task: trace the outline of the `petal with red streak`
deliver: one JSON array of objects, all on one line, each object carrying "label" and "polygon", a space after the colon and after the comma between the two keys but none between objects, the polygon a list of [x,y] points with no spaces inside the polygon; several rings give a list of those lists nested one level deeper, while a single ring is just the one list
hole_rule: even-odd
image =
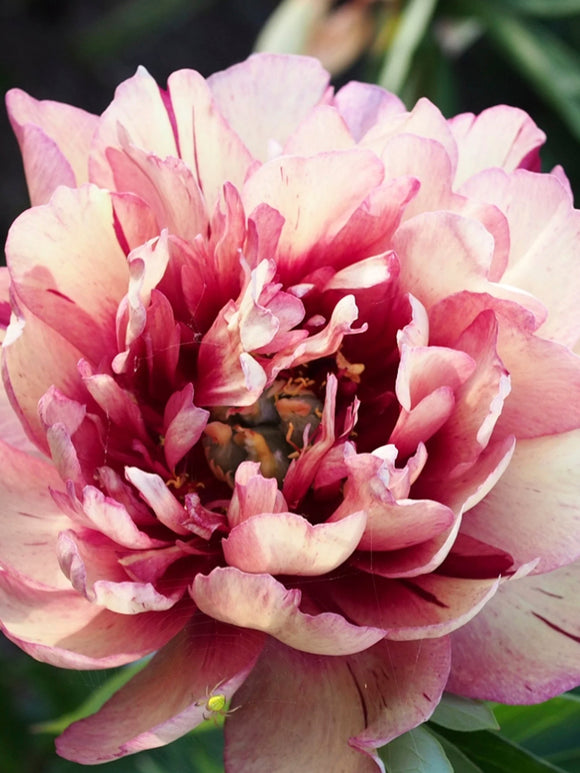
[{"label": "petal with red streak", "polygon": [[578,609],[578,597],[580,589],[580,563],[576,563],[541,576],[534,575],[504,583],[495,597],[469,624],[452,635],[452,667],[448,689],[468,697],[519,704],[538,703],[568,690],[577,685],[580,678],[580,617]]},{"label": "petal with red streak", "polygon": [[439,638],[463,626],[477,614],[497,591],[500,581],[496,578],[475,580],[429,574],[408,579],[392,580],[381,577],[364,575],[346,580],[336,579],[329,590],[333,599],[349,618],[361,625],[377,626],[384,630],[386,638],[392,640],[413,640]]},{"label": "petal with red streak", "polygon": [[305,274],[305,270],[314,268],[308,260],[308,252],[321,242],[329,240],[338,233],[372,188],[381,184],[384,174],[383,166],[373,153],[356,149],[343,151],[333,151],[310,157],[287,156],[267,162],[250,176],[243,188],[242,197],[246,211],[251,213],[258,205],[265,203],[277,210],[285,219],[278,247],[279,252],[277,261],[282,281],[289,283]]}]

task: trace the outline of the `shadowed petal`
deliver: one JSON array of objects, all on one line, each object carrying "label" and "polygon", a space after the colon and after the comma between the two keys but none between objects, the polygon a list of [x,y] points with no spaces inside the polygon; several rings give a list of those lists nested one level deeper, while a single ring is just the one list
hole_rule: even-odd
[{"label": "shadowed petal", "polygon": [[151,662],[112,697],[96,714],[72,724],[56,741],[57,751],[62,757],[84,764],[97,764],[143,750],[162,746],[180,737],[202,722],[208,711],[206,704],[209,696],[216,692],[229,699],[247,676],[262,647],[262,636],[254,631],[244,631],[198,617],[155,655]]},{"label": "shadowed petal", "polygon": [[326,773],[330,770],[346,773],[376,773],[383,768],[366,755],[348,746],[348,738],[364,729],[365,717],[355,679],[348,666],[348,659],[343,657],[322,658],[287,647],[275,641],[270,641],[249,677],[234,697],[233,705],[241,707],[227,719],[225,730],[225,773],[294,773],[301,770],[311,773]]}]

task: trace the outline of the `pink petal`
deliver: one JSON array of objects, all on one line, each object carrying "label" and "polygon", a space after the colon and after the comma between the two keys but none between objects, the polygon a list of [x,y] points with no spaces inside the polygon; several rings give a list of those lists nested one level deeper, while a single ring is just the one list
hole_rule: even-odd
[{"label": "pink petal", "polygon": [[98,123],[98,117],[70,105],[49,101],[37,101],[19,89],[12,89],[6,96],[8,114],[21,148],[32,205],[45,203],[59,184],[75,187],[86,182],[88,178],[88,158],[91,140]]},{"label": "pink petal", "polygon": [[136,467],[125,467],[125,473],[126,477],[140,493],[146,503],[150,506],[161,523],[174,532],[181,535],[189,535],[190,531],[184,525],[187,520],[187,514],[184,508],[170,491],[161,477],[154,473],[148,473]]},{"label": "pink petal", "polygon": [[439,534],[451,525],[455,519],[453,512],[444,506],[432,501],[417,501],[406,499],[397,502],[389,489],[387,467],[380,458],[371,454],[347,455],[345,462],[348,472],[343,501],[330,517],[330,522],[338,522],[349,514],[357,510],[364,510],[369,517],[358,547],[362,550],[395,550],[407,547],[424,541]]},{"label": "pink petal", "polygon": [[22,649],[36,659],[56,666],[77,669],[93,669],[114,667],[134,661],[161,647],[181,629],[192,605],[185,600],[172,609],[162,612],[149,612],[128,616],[110,612],[90,603],[74,590],[51,591],[41,590],[5,571],[0,573],[0,618],[3,632]]},{"label": "pink petal", "polygon": [[259,471],[260,463],[247,461],[240,464],[236,470],[234,490],[228,508],[227,517],[229,525],[232,529],[242,522],[260,513],[280,513],[287,510],[286,503],[282,494],[279,490],[275,479],[262,476]]},{"label": "pink petal", "polygon": [[[396,135],[410,134],[437,141],[445,150],[451,162],[451,167],[453,171],[457,164],[457,146],[447,122],[437,107],[425,98],[420,98],[410,113],[391,113],[389,119],[381,121],[368,131],[362,142],[362,146],[371,148],[381,156],[389,139]],[[384,161],[388,164],[388,152]]]},{"label": "pink petal", "polygon": [[530,169],[539,170],[539,159],[538,148],[545,142],[545,135],[525,112],[517,108],[501,105],[485,110],[477,116],[467,113],[456,116],[449,121],[449,126],[457,142],[459,153],[458,167],[455,178],[455,185],[459,186],[469,177],[484,169],[492,167],[500,167],[510,172],[519,167]]},{"label": "pink petal", "polygon": [[76,178],[73,170],[56,142],[48,136],[40,127],[28,124],[15,129],[20,147],[30,201],[33,206],[40,205],[47,203],[58,186],[76,187]]},{"label": "pink petal", "polygon": [[351,565],[367,573],[393,579],[420,576],[434,571],[445,561],[454,545],[458,535],[461,523],[460,516],[450,528],[431,538],[412,546],[394,551],[380,553],[372,551],[356,553],[350,560]]},{"label": "pink petal", "polygon": [[389,438],[389,442],[397,447],[401,456],[414,452],[420,444],[429,440],[444,424],[452,414],[455,403],[455,399],[451,387],[443,386],[436,389],[424,398],[410,411],[401,410],[396,424]]},{"label": "pink petal", "polygon": [[473,373],[476,367],[476,361],[464,351],[442,347],[429,346],[413,347],[401,345],[401,355],[395,388],[399,403],[408,412],[426,396],[442,386],[449,386],[454,393]]},{"label": "pink petal", "polygon": [[61,512],[50,496],[49,487],[61,485],[58,473],[49,462],[29,455],[0,441],[0,454],[2,473],[0,498],[2,502],[3,532],[0,542],[0,563],[12,571],[17,571],[38,587],[66,588],[68,584],[56,561],[55,548],[58,533],[70,525],[68,517]]},{"label": "pink petal", "polygon": [[96,535],[87,535],[84,539],[79,537],[72,531],[60,533],[58,543],[58,556],[61,567],[75,589],[93,604],[119,614],[134,615],[149,611],[161,611],[170,609],[183,594],[184,588],[174,587],[169,594],[160,593],[150,581],[142,582],[129,580],[118,558],[116,546]]},{"label": "pink petal", "polygon": [[[38,413],[39,401],[51,386],[58,388],[60,392],[80,402],[87,398],[78,378],[77,363],[81,357],[81,352],[68,341],[24,307],[15,313],[7,331],[2,348],[3,359],[2,363],[4,384],[10,401],[27,435],[32,438],[37,445],[48,453],[48,445],[45,435],[46,431]],[[35,351],[34,366],[31,368],[30,351]]]},{"label": "pink petal", "polygon": [[440,699],[446,684],[450,666],[450,642],[447,636],[440,639],[422,640],[415,642],[399,642],[383,641],[364,652],[347,658],[350,669],[366,708],[366,728],[349,741],[350,745],[368,753],[429,719]]},{"label": "pink petal", "polygon": [[466,512],[482,501],[497,483],[508,467],[516,446],[516,439],[512,436],[508,436],[502,440],[491,442],[472,465],[456,476],[450,479],[442,478],[438,474],[428,477],[426,473],[417,481],[416,488],[417,494],[428,495],[437,500],[444,503],[455,512]]},{"label": "pink petal", "polygon": [[303,516],[290,513],[265,513],[253,516],[236,526],[222,543],[225,558],[229,564],[247,572],[292,575],[317,576],[331,571],[341,565],[356,548],[366,525],[366,514],[358,511],[334,523],[325,523],[312,526]]},{"label": "pink petal", "polygon": [[103,412],[112,423],[125,428],[135,437],[144,440],[148,437],[144,420],[140,409],[133,393],[119,386],[116,380],[111,376],[105,373],[94,372],[89,363],[82,359],[78,365],[80,375],[88,391]]},{"label": "pink petal", "polygon": [[246,211],[251,213],[258,205],[265,203],[277,210],[285,219],[278,247],[279,253],[277,261],[282,281],[288,283],[306,273],[305,268],[313,269],[308,263],[308,251],[336,235],[367,196],[370,190],[382,182],[384,174],[382,165],[374,154],[355,149],[345,151],[333,151],[310,157],[283,157],[267,162],[252,174],[243,188],[242,196]]},{"label": "pink petal", "polygon": [[190,382],[181,390],[173,393],[167,402],[164,413],[164,452],[169,469],[174,470],[176,465],[195,444],[200,438],[209,418],[209,411],[195,406],[193,399],[193,386]]},{"label": "pink petal", "polygon": [[578,603],[580,564],[576,563],[541,576],[530,576],[504,583],[497,594],[475,619],[452,636],[452,670],[448,687],[451,691],[470,697],[518,704],[537,703],[564,692],[577,685],[580,678],[580,661],[578,657],[580,630]]},{"label": "pink petal", "polygon": [[283,154],[310,155],[332,150],[344,150],[354,147],[355,143],[344,120],[336,109],[328,105],[323,104],[317,106],[300,124],[296,130],[291,134],[283,149]]},{"label": "pink petal", "polygon": [[137,196],[129,192],[111,192],[117,234],[120,244],[124,246],[128,252],[157,236],[161,230],[149,205]]},{"label": "pink petal", "polygon": [[369,129],[376,124],[380,124],[391,115],[395,115],[406,112],[405,106],[399,98],[376,85],[351,81],[339,90],[334,97],[333,102],[347,123],[354,139],[358,142],[362,139]]},{"label": "pink petal", "polygon": [[176,143],[170,119],[160,90],[155,81],[144,67],[139,67],[135,75],[122,83],[116,88],[114,100],[100,118],[97,131],[93,141],[90,163],[90,179],[101,187],[115,190],[114,177],[107,158],[107,148],[120,148],[122,141],[151,152],[161,158],[178,156]]},{"label": "pink petal", "polygon": [[470,468],[487,445],[511,389],[509,375],[497,352],[498,340],[498,323],[493,311],[488,311],[479,315],[457,340],[456,347],[466,352],[476,364],[475,370],[465,382],[458,388],[455,396],[456,400],[453,412],[434,440],[431,449],[432,476],[436,476],[446,469],[451,478]]},{"label": "pink petal", "polygon": [[[129,277],[125,255],[118,242],[114,231],[112,206],[109,193],[91,185],[78,189],[59,188],[49,204],[26,211],[19,217],[10,230],[6,250],[11,277],[18,296],[39,318],[69,341],[94,362],[99,362],[115,345],[114,321],[118,303],[125,293]],[[74,260],[63,261],[63,255],[74,255]]]},{"label": "pink petal", "polygon": [[[240,190],[253,159],[249,151],[230,124],[221,114],[215,103],[208,84],[198,73],[191,70],[181,70],[172,74],[168,80],[168,90],[175,119],[177,137],[181,159],[195,172],[209,212],[213,211],[223,185],[229,181]],[[143,145],[144,148],[152,149],[152,145]],[[163,158],[164,154],[156,153]]]},{"label": "pink petal", "polygon": [[129,191],[138,196],[149,204],[160,228],[167,228],[169,232],[187,240],[192,240],[199,234],[206,235],[208,228],[208,215],[201,191],[192,171],[181,159],[172,157],[162,158],[147,150],[143,150],[132,145],[127,145],[121,150],[114,148],[108,149],[106,155],[114,177],[116,190]]},{"label": "pink petal", "polygon": [[[511,391],[496,425],[496,432],[501,437],[512,433],[518,438],[527,438],[570,431],[580,426],[580,358],[563,345],[537,337],[513,325],[500,322],[498,353],[510,375]],[[538,404],[543,408],[537,411]]]},{"label": "pink petal", "polygon": [[29,438],[16,410],[12,406],[4,383],[4,379],[0,377],[0,436],[4,442],[13,447],[32,455],[41,456],[40,452],[36,446]]},{"label": "pink petal", "polygon": [[51,456],[55,467],[63,481],[71,481],[75,484],[81,485],[85,482],[82,469],[75,446],[67,429],[63,423],[57,423],[49,427],[46,434]]},{"label": "pink petal", "polygon": [[382,184],[369,190],[367,195],[334,237],[325,242],[319,243],[313,248],[313,258],[320,267],[333,266],[337,269],[351,265],[355,266],[357,262],[378,254],[392,251],[392,237],[400,222],[406,207],[421,185],[417,179],[406,176],[387,180]]},{"label": "pink petal", "polygon": [[102,534],[106,535],[117,544],[131,549],[140,550],[161,546],[165,544],[160,540],[154,539],[144,532],[138,529],[127,509],[113,498],[107,497],[96,487],[88,485],[84,487],[83,492],[82,508],[85,518],[85,525]]},{"label": "pink petal", "polygon": [[229,699],[244,680],[251,669],[262,647],[262,637],[254,632],[237,630],[209,620],[198,619],[192,626],[184,630],[155,655],[151,662],[112,697],[96,714],[72,724],[56,741],[57,751],[61,756],[82,764],[97,764],[146,749],[162,746],[180,737],[202,722],[209,712],[206,706],[209,695],[218,694]]},{"label": "pink petal", "polygon": [[[360,688],[349,666],[350,659],[342,657],[321,658],[269,641],[257,664],[234,698],[234,706],[240,706],[225,722],[225,768],[228,773],[294,773],[301,770],[310,773],[326,773],[330,770],[346,773],[377,773],[381,768],[368,756],[349,746],[349,739],[364,728],[366,704],[361,702]],[[293,678],[283,678],[283,674],[291,674]]]},{"label": "pink petal", "polygon": [[290,135],[324,97],[328,86],[329,76],[317,60],[305,57],[301,58],[271,54],[256,54],[243,62],[211,76],[208,80],[210,90],[220,112],[256,158],[263,161],[267,160],[270,142],[282,148]]},{"label": "pink petal", "polygon": [[299,608],[302,593],[298,590],[288,590],[268,574],[247,574],[233,567],[215,568],[208,576],[198,574],[193,583],[191,594],[198,608],[213,618],[245,628],[251,628],[269,633],[282,642],[305,652],[333,655],[350,654],[367,648],[382,638],[385,633],[379,629],[351,625],[340,615],[328,612],[312,615],[301,612]]},{"label": "pink petal", "polygon": [[488,231],[478,222],[464,218],[450,212],[429,212],[416,216],[401,226],[395,235],[393,246],[401,262],[400,282],[403,289],[412,293],[428,308],[446,296],[465,289],[480,291],[486,288],[487,284],[485,280],[491,264],[494,242]]},{"label": "pink petal", "polygon": [[462,532],[499,547],[511,554],[519,566],[540,556],[535,573],[550,571],[580,558],[580,507],[577,494],[577,483],[580,473],[580,462],[577,451],[580,438],[580,429],[568,433],[518,441],[512,460],[503,475],[487,495],[465,518]]},{"label": "pink petal", "polygon": [[486,170],[470,180],[464,187],[467,195],[496,204],[506,215],[509,223],[510,241],[510,254],[509,265],[500,282],[517,287],[537,297],[548,309],[548,318],[538,332],[542,335],[572,347],[580,336],[580,305],[577,288],[580,282],[580,274],[575,256],[580,232],[580,212],[574,209],[566,189],[555,176],[519,170],[510,175],[498,170]]}]

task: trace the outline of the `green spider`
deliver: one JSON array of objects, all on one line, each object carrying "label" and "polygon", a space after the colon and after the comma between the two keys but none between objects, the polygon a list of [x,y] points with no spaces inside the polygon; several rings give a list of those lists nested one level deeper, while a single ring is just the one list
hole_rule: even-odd
[{"label": "green spider", "polygon": [[202,716],[205,721],[212,719],[216,725],[219,717],[224,718],[228,716],[240,708],[240,705],[232,709],[226,709],[228,700],[225,694],[216,692],[225,680],[220,680],[211,691],[206,687],[206,693],[204,698],[197,701],[195,706],[205,706],[205,710]]}]

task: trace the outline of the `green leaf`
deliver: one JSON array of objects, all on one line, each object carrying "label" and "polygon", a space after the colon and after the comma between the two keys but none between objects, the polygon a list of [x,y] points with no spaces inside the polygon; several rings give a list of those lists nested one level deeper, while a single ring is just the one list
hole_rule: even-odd
[{"label": "green leaf", "polygon": [[319,3],[297,3],[293,0],[283,0],[276,7],[262,28],[254,46],[254,51],[260,52],[264,51],[275,53],[294,53],[299,54],[303,52],[306,42],[314,24],[323,18],[325,10]]},{"label": "green leaf", "polygon": [[410,72],[414,54],[427,30],[437,4],[437,0],[409,0],[405,6],[399,17],[397,31],[385,56],[383,66],[378,78],[377,83],[387,89],[399,94]]},{"label": "green leaf", "polygon": [[558,17],[562,16],[580,14],[580,0],[502,0],[505,6],[519,13],[530,15],[548,17]]},{"label": "green leaf", "polygon": [[501,727],[502,734],[514,742],[522,744],[532,752],[553,761],[563,762],[577,759],[580,754],[580,740],[577,735],[580,724],[580,696],[569,693],[552,699],[542,704],[527,706],[511,706],[497,705],[494,710]]},{"label": "green leaf", "polygon": [[472,762],[481,768],[484,773],[563,773],[562,769],[538,757],[492,731],[480,731],[464,733],[438,727],[437,733],[452,743]]},{"label": "green leaf", "polygon": [[448,759],[452,766],[454,773],[486,773],[483,769],[473,762],[456,746],[451,742],[437,733],[431,728],[431,733],[440,743]]},{"label": "green leaf", "polygon": [[491,729],[499,730],[499,725],[490,707],[484,702],[461,697],[446,692],[430,719],[435,723],[455,731],[469,731]]},{"label": "green leaf", "polygon": [[550,104],[566,124],[575,137],[580,140],[580,57],[576,51],[567,45],[544,26],[523,20],[505,10],[505,4],[496,0],[463,0],[462,7],[464,11],[476,13],[485,22],[490,36],[501,51],[533,86],[546,103]]},{"label": "green leaf", "polygon": [[157,35],[162,28],[183,24],[188,18],[213,4],[211,0],[154,0],[126,0],[111,5],[110,9],[100,14],[93,23],[80,33],[73,43],[77,56],[84,61],[90,61],[95,58],[102,59],[118,53],[134,42]]},{"label": "green leaf", "polygon": [[385,763],[388,773],[453,773],[453,769],[439,741],[423,726],[419,726],[392,741],[385,747],[378,752]]}]

